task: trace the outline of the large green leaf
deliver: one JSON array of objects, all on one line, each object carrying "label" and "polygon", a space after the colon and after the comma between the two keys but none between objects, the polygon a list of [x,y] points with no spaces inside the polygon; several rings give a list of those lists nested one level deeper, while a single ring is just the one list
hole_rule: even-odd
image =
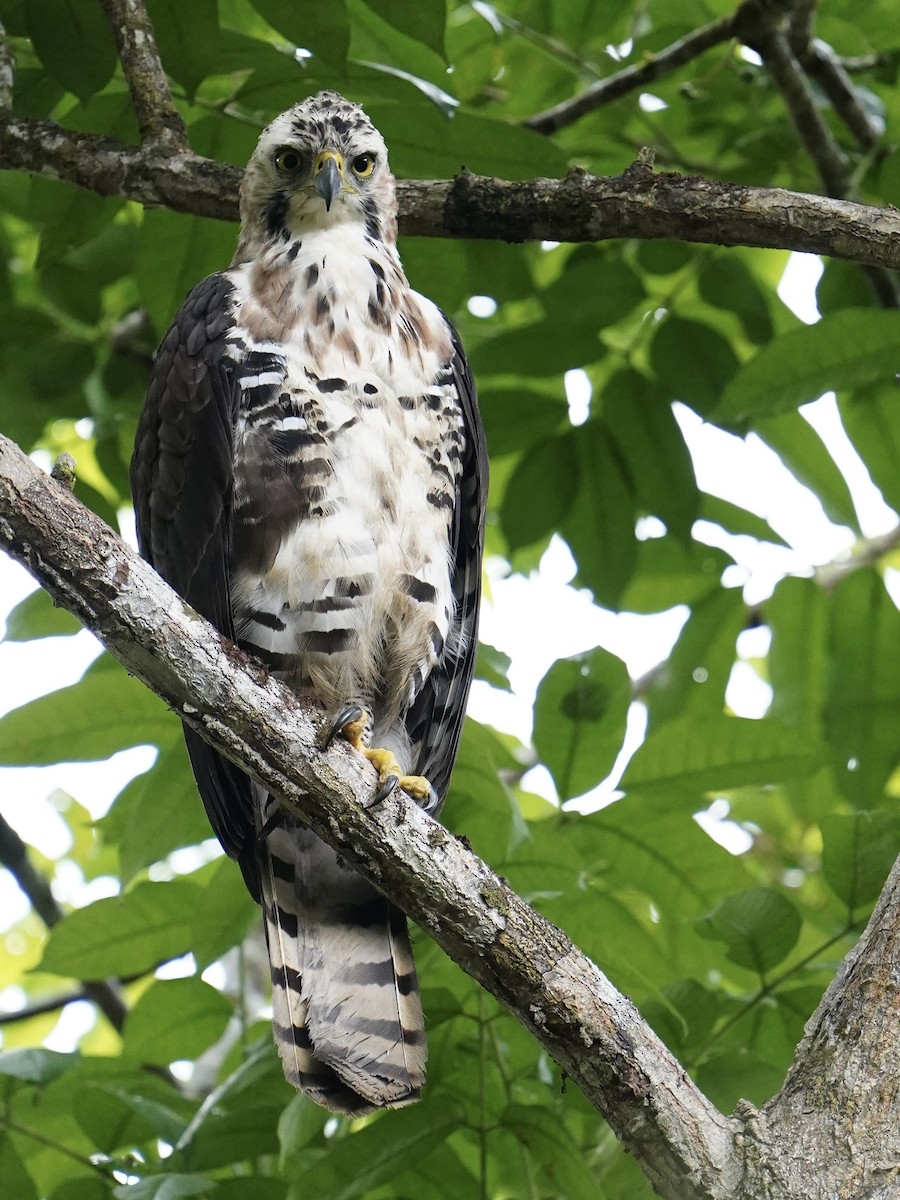
[{"label": "large green leaf", "polygon": [[740,423],[788,411],[829,391],[856,387],[893,379],[900,359],[900,327],[893,312],[867,309],[849,309],[824,316],[817,324],[789,332],[772,341],[743,366],[728,386],[716,411],[719,419]]},{"label": "large green leaf", "polygon": [[519,461],[506,487],[500,514],[503,533],[511,550],[530,545],[559,528],[579,495],[579,480],[577,459],[573,460],[575,436],[570,432],[564,435],[538,442]]},{"label": "large green leaf", "polygon": [[82,627],[75,617],[66,609],[54,604],[49,595],[44,589],[38,588],[10,610],[6,617],[5,640],[19,642],[46,637],[68,635],[78,632]]},{"label": "large green leaf", "polygon": [[767,888],[755,887],[727,897],[696,924],[703,937],[724,943],[730,960],[762,976],[785,958],[796,944],[801,928],[801,917],[794,904],[782,893]]},{"label": "large green leaf", "polygon": [[833,813],[820,821],[823,841],[822,868],[825,879],[851,912],[875,899],[880,892],[889,871],[900,850],[900,822],[894,812],[856,812],[851,814]]},{"label": "large green leaf", "polygon": [[128,975],[150,970],[159,963],[184,954],[190,947],[191,919],[203,893],[195,885],[182,880],[163,883],[140,883],[124,895],[102,899],[69,913],[51,932],[41,960],[41,969],[56,974],[82,979],[98,979],[110,976]]},{"label": "large green leaf", "polygon": [[621,660],[599,648],[589,653],[559,661],[551,667],[539,686],[535,707],[534,743],[540,757],[553,776],[560,798],[566,800],[587,792],[609,774],[623,741],[631,691],[627,670]]},{"label": "large green leaf", "polygon": [[218,18],[216,0],[190,0],[189,4],[177,0],[147,0],[147,8],[152,21],[161,57],[168,73],[184,86],[191,100],[202,81],[211,70],[218,51]]},{"label": "large green leaf", "polygon": [[339,68],[345,63],[349,44],[349,24],[344,0],[307,0],[301,5],[284,3],[280,0],[250,0],[254,8],[280,33],[291,40],[295,46],[310,50],[330,64]]},{"label": "large green leaf", "polygon": [[103,759],[124,748],[141,744],[171,740],[172,719],[163,702],[135,678],[116,666],[90,672],[78,683],[49,694],[11,711],[0,722],[0,763],[7,765],[39,765],[67,761],[86,761]]},{"label": "large green leaf", "polygon": [[591,589],[598,604],[612,608],[618,607],[621,595],[633,572],[637,555],[637,544],[634,534],[635,500],[608,430],[600,420],[591,420],[574,431],[572,437],[577,458],[569,464],[570,473],[579,472],[580,486],[562,522],[561,531],[577,560],[579,581]]},{"label": "large green leaf", "polygon": [[698,719],[682,718],[674,720],[651,732],[626,769],[622,785],[628,793],[669,788],[696,793],[740,787],[749,784],[766,784],[810,775],[825,759],[824,749],[815,741],[771,719],[754,720],[723,715],[707,714]]},{"label": "large green leaf", "polygon": [[900,723],[900,673],[897,669],[897,648],[900,643],[900,614],[876,570],[860,570],[847,577],[832,593],[830,606],[831,620],[828,645],[829,677],[824,716],[825,733],[838,773],[840,785],[853,804],[860,809],[874,808],[882,802],[885,786],[900,758],[900,745],[897,734]]},{"label": "large green leaf", "polygon": [[384,20],[408,36],[427,45],[442,57],[444,53],[444,30],[447,13],[446,0],[420,0],[415,4],[406,3],[402,0],[366,0],[367,6],[375,12]]},{"label": "large green leaf", "polygon": [[864,461],[875,484],[881,491],[886,502],[900,512],[900,410],[897,380],[893,379],[888,382],[860,389],[851,394],[839,397],[841,417],[848,435]]},{"label": "large green leaf", "polygon": [[116,52],[107,22],[99,5],[89,0],[24,0],[28,32],[37,53],[50,75],[69,91],[73,92],[84,102],[108,82],[116,66]]},{"label": "large green leaf", "polygon": [[738,359],[731,345],[724,336],[707,324],[677,316],[670,316],[659,325],[650,348],[650,361],[657,378],[660,391],[671,400],[681,400],[703,416],[713,411],[720,402],[728,384],[738,367]]},{"label": "large green leaf", "polygon": [[143,1062],[164,1065],[175,1060],[195,1058],[221,1036],[232,1012],[232,1004],[219,992],[196,976],[170,980],[157,980],[144,992],[128,1015],[124,1036],[125,1052]]},{"label": "large green leaf", "polygon": [[[438,1146],[465,1121],[464,1110],[452,1096],[444,1095],[439,1103],[400,1110],[387,1128],[381,1121],[369,1126],[343,1141],[340,1155],[330,1154],[313,1162],[289,1191],[289,1200],[303,1200],[310,1195],[326,1195],[335,1200],[349,1200],[365,1196],[394,1179],[412,1157],[421,1159]],[[283,1147],[283,1154],[291,1152]]]}]

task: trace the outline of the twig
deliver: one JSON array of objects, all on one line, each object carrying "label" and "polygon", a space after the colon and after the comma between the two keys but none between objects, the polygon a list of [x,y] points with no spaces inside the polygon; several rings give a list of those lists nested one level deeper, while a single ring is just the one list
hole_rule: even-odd
[{"label": "twig", "polygon": [[182,151],[187,145],[187,134],[183,119],[175,108],[168,82],[158,51],[152,25],[142,0],[100,0],[110,26],[130,94],[142,141]]},{"label": "twig", "polygon": [[800,62],[809,75],[821,86],[835,109],[862,149],[870,152],[879,143],[883,131],[878,121],[868,112],[851,80],[846,66],[828,45],[818,40],[813,40],[800,56]]},{"label": "twig", "polygon": [[0,1013],[0,1026],[12,1024],[30,1019],[34,1017],[61,1010],[70,1004],[91,999],[90,995],[85,989],[46,999],[18,1009]]},{"label": "twig", "polygon": [[795,56],[786,36],[781,32],[766,30],[758,33],[754,47],[762,56],[776,86],[783,98],[800,141],[814,162],[827,194],[834,197],[845,197],[850,193],[851,182],[844,155],[819,111],[802,68]]},{"label": "twig", "polygon": [[844,560],[830,563],[818,568],[815,573],[815,578],[819,585],[827,591],[836,588],[843,580],[857,571],[874,566],[883,558],[900,546],[900,524],[884,534],[861,540],[856,543],[850,556]]},{"label": "twig", "polygon": [[587,114],[633,90],[642,87],[679,66],[694,59],[711,47],[730,40],[734,35],[739,15],[733,14],[693,31],[683,38],[637,64],[628,67],[591,85],[578,95],[525,120],[522,125],[534,131],[549,135],[573,123]]},{"label": "twig", "polygon": [[[52,894],[49,883],[34,867],[29,860],[25,844],[13,828],[0,815],[0,861],[10,872],[17,883],[47,927],[51,928],[63,919],[63,913]],[[85,981],[83,985],[86,996],[95,1002],[116,1030],[122,1032],[127,1009],[115,985],[108,981]]]},{"label": "twig", "polygon": [[6,112],[11,111],[14,79],[14,61],[4,26],[0,21],[0,112]]},{"label": "twig", "polygon": [[424,927],[452,957],[508,1007],[601,1112],[665,1195],[721,1200],[731,1195],[740,1170],[730,1124],[699,1091],[634,1008],[564,934],[533,910],[456,838],[401,794],[370,809],[358,801],[375,789],[375,771],[347,745],[320,751],[321,718],[310,701],[298,698],[215,631],[172,592],[103,522],[44,474],[7,439],[0,437],[0,544],[26,565],[58,601],[76,613],[132,672],[152,686],[215,747],[237,761]]}]

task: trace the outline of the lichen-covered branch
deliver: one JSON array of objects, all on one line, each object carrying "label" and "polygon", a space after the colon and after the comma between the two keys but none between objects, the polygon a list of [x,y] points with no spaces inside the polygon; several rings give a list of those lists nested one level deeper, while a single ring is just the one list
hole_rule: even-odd
[{"label": "lichen-covered branch", "polygon": [[56,599],[88,625],[117,657],[222,752],[239,762],[377,885],[385,889],[461,965],[510,1009],[600,1110],[664,1197],[725,1200],[739,1176],[730,1123],[707,1101],[633,1007],[561,931],[535,912],[457,839],[401,795],[371,810],[358,800],[375,792],[375,771],[346,744],[323,753],[319,746],[321,721],[311,702],[299,700],[188,608],[102,521],[83,507],[68,490],[47,477],[7,439],[0,437],[0,545],[25,565]]},{"label": "lichen-covered branch", "polygon": [[142,0],[99,0],[109,24],[129,90],[142,141],[150,141],[177,151],[187,146],[187,137],[185,125],[173,102],[168,82],[158,51],[152,25]]},{"label": "lichen-covered branch", "polygon": [[11,111],[14,79],[14,62],[5,29],[0,21],[0,113]]},{"label": "lichen-covered branch", "polygon": [[[639,162],[617,176],[602,178],[574,170],[563,180],[542,179],[516,182],[466,175],[450,180],[398,182],[401,233],[419,236],[485,238],[516,242],[548,239],[569,242],[592,242],[621,237],[666,238],[729,246],[742,245],[803,251],[879,266],[900,268],[900,218],[896,211],[773,188],[756,188],[655,171]],[[19,169],[69,182],[104,195],[121,195],[150,206],[163,205],[180,212],[226,220],[237,220],[240,169],[185,151],[162,155],[147,147],[128,146],[103,137],[66,131],[51,122],[0,118],[0,168]]]}]

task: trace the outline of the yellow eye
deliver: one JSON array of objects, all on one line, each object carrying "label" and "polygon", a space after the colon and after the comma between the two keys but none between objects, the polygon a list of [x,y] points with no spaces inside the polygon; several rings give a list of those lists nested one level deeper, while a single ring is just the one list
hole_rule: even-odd
[{"label": "yellow eye", "polygon": [[355,174],[361,178],[365,178],[371,175],[375,164],[375,155],[368,153],[363,153],[353,159],[351,165]]},{"label": "yellow eye", "polygon": [[282,173],[288,174],[296,172],[301,166],[302,162],[300,154],[295,150],[289,147],[282,147],[275,153],[274,160],[274,164],[277,170]]}]

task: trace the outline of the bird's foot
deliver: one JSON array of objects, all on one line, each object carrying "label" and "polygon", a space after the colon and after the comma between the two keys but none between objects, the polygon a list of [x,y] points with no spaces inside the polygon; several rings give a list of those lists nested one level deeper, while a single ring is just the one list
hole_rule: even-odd
[{"label": "bird's foot", "polygon": [[367,747],[364,742],[367,719],[363,709],[357,705],[350,705],[339,713],[330,725],[323,748],[327,749],[339,734],[374,765],[379,774],[379,786],[370,805],[382,803],[398,787],[412,797],[426,812],[431,813],[439,806],[438,797],[427,778],[420,776],[405,775],[393,752],[385,749]]},{"label": "bird's foot", "polygon": [[376,768],[379,774],[379,788],[370,804],[375,805],[381,803],[398,787],[409,795],[428,813],[437,808],[438,798],[428,779],[422,776],[404,775],[394,754],[389,750],[377,748],[365,748],[363,752],[365,756]]},{"label": "bird's foot", "polygon": [[341,711],[332,722],[323,745],[323,749],[327,750],[339,733],[356,749],[362,753],[366,750],[362,740],[366,725],[366,719],[363,709],[357,705],[350,705]]}]

